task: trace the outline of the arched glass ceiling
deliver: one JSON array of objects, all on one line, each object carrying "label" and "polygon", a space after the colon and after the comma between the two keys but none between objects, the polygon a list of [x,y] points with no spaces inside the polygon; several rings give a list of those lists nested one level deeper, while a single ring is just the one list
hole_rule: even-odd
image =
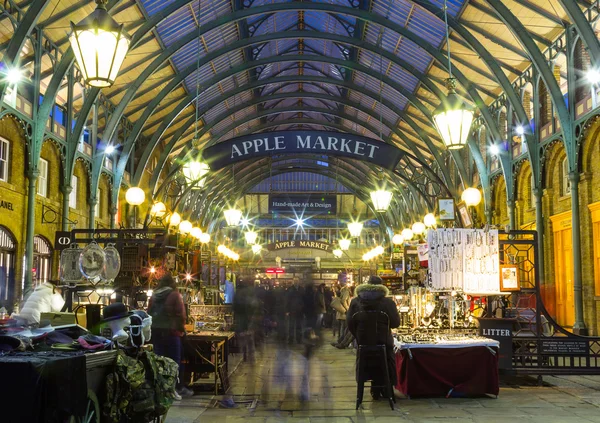
[{"label": "arched glass ceiling", "polygon": [[[442,0],[338,0],[302,2],[251,0],[110,0],[108,9],[133,37],[133,45],[114,86],[103,91],[105,103],[99,117],[99,135],[105,143],[117,137],[124,145],[122,170],[133,153],[139,168],[145,166],[151,150],[160,143],[173,158],[182,155],[192,139],[196,107],[200,113],[206,139],[226,139],[240,134],[279,129],[323,129],[356,132],[390,141],[415,154],[422,162],[435,163],[442,174],[447,153],[441,151],[438,136],[432,128],[430,114],[445,93],[443,82],[447,75]],[[516,30],[498,10],[498,0],[449,0],[453,67],[461,96],[477,105],[492,137],[497,137],[496,124],[488,108],[531,65],[530,52],[533,44],[543,52],[564,32],[565,25],[572,21],[560,4],[566,0],[501,0],[517,21],[527,27],[515,37]],[[56,58],[43,59],[41,93],[63,105],[68,92],[64,81],[69,65],[68,31],[70,21],[78,22],[93,11],[93,2],[51,1],[36,19],[38,27],[56,47]],[[98,91],[75,89],[75,113],[87,118]],[[32,48],[26,42],[21,61],[25,68],[32,63]],[[7,26],[0,29],[0,38],[6,47],[15,31]],[[127,131],[118,132],[123,117],[131,124]],[[522,46],[523,37],[531,41],[527,50]],[[135,169],[134,183],[139,181],[140,169]],[[202,94],[195,100],[197,81]],[[200,58],[201,68],[196,72],[196,59]],[[579,1],[580,8],[587,9],[587,2]]]}]

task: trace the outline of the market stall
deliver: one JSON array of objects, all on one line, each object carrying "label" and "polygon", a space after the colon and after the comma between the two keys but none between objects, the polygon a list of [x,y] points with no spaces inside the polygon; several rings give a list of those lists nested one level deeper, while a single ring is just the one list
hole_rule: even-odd
[{"label": "market stall", "polygon": [[200,388],[204,385],[210,385],[210,389],[216,394],[220,392],[226,392],[229,388],[230,358],[234,341],[235,335],[230,329],[233,322],[232,306],[228,305],[213,306],[209,305],[189,305],[189,312],[191,324],[187,326],[188,332],[185,338],[184,345],[185,380],[189,382],[191,386]]},{"label": "market stall", "polygon": [[485,338],[469,337],[462,338],[456,337],[450,337],[443,339],[434,339],[429,342],[414,342],[410,343],[398,342],[396,346],[397,382],[396,388],[405,395],[409,397],[420,396],[441,396],[452,397],[463,396],[498,395],[499,391],[498,364],[498,356],[499,342]]}]

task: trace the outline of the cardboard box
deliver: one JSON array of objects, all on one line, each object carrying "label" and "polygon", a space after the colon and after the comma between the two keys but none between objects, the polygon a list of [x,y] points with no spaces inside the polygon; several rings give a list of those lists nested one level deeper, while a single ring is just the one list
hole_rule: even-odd
[{"label": "cardboard box", "polygon": [[52,326],[58,326],[72,324],[76,324],[76,318],[74,313],[64,312],[50,312],[48,313],[41,313],[41,320],[49,320]]}]

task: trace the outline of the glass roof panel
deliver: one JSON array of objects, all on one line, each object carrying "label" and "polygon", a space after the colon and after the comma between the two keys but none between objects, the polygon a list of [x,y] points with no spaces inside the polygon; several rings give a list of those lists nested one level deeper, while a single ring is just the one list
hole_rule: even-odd
[{"label": "glass roof panel", "polygon": [[[379,79],[354,71],[318,61],[317,54],[345,60],[356,56],[359,63],[370,68],[375,73],[382,71],[409,92],[414,93],[419,89],[419,77],[373,52],[358,49],[353,56],[354,48],[347,44],[312,38],[304,38],[301,45],[297,39],[283,39],[252,46],[253,58],[238,49],[205,64],[186,78],[184,85],[188,92],[195,92],[198,80],[203,92],[196,104],[202,111],[212,101],[227,97],[226,93],[238,86],[249,83],[251,75],[262,80],[287,75],[325,76],[337,80],[346,80],[352,74],[352,82],[378,95],[380,90],[383,97],[401,110],[408,106],[407,98],[385,83],[381,89]],[[357,20],[355,17],[314,11],[284,11],[268,15],[252,16],[247,19],[250,35],[257,36],[290,30],[318,31],[352,37]],[[379,14],[404,27],[438,49],[445,43],[444,21],[410,0],[371,0],[371,11]],[[170,15],[157,26],[156,33],[166,48],[182,37],[198,30],[198,22],[202,25],[232,12],[232,1],[202,0],[191,2]],[[379,25],[370,22],[365,28],[361,38],[372,45],[380,44],[382,48],[409,63],[424,75],[428,72],[432,61],[431,56],[415,43],[388,29],[381,31]],[[239,39],[240,29],[237,23],[231,22],[204,34],[199,44],[195,39],[170,57],[176,73],[194,65],[198,58],[227,46]],[[292,93],[301,89],[306,92],[327,93],[334,96],[345,95],[348,100],[381,114],[394,125],[399,117],[396,113],[379,104],[377,100],[350,90],[346,91],[335,85],[309,82],[282,84],[270,84],[259,90],[260,95],[267,96],[273,93]],[[248,60],[263,59],[279,55],[300,53],[307,57],[315,55],[314,60],[304,61],[302,68],[291,62],[270,64],[238,74],[236,79],[226,78],[210,88],[203,85],[216,75],[222,74]],[[229,101],[224,101],[204,115],[204,122],[209,123],[228,113],[234,103],[250,102],[256,94],[252,91],[245,91]],[[138,0],[147,15],[152,16],[171,4],[175,0]],[[458,17],[464,6],[464,0],[447,0],[449,14]],[[256,108],[250,107],[218,123],[223,129],[235,119],[244,118]],[[256,119],[230,132],[238,133],[261,124],[265,119]],[[351,0],[314,0],[321,2],[352,8]],[[325,124],[334,117],[304,113],[317,121],[315,125]],[[255,0],[250,7],[286,2],[292,0]],[[377,128],[378,122],[355,110],[356,119],[365,120]],[[303,104],[313,107],[325,107],[322,101],[304,99]],[[297,117],[293,112],[268,118],[277,121]],[[276,106],[283,107],[294,104],[294,99],[286,100]],[[436,6],[442,8],[445,0],[428,0]],[[377,137],[368,130],[361,128],[361,132]],[[345,126],[355,124],[341,119]],[[388,129],[383,129],[384,136],[388,135]],[[350,114],[351,108],[343,107]],[[331,107],[337,107],[332,100]]]}]

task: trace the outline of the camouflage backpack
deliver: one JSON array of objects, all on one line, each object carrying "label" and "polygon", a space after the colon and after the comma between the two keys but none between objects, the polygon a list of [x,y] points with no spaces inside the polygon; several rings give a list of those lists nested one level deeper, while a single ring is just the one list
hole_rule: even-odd
[{"label": "camouflage backpack", "polygon": [[146,374],[144,364],[135,358],[127,356],[123,350],[118,350],[115,370],[106,377],[106,400],[103,409],[104,415],[112,422],[119,423],[117,422],[127,421],[128,415],[131,408],[138,408],[137,405],[132,406],[132,402],[136,404],[140,401],[139,394],[137,394],[135,399],[133,394],[143,386],[146,380]]},{"label": "camouflage backpack", "polygon": [[167,412],[173,402],[178,373],[178,365],[172,360],[147,351],[142,352],[138,357],[129,357],[123,350],[119,350],[115,370],[106,377],[106,401],[104,405],[104,414],[110,422],[117,423],[125,422],[130,423],[142,423],[149,422]]},{"label": "camouflage backpack", "polygon": [[155,405],[156,417],[165,414],[173,403],[175,390],[179,372],[177,363],[168,357],[161,356],[149,351],[144,351],[139,358],[144,362],[146,369],[146,378],[153,383],[155,394]]}]

